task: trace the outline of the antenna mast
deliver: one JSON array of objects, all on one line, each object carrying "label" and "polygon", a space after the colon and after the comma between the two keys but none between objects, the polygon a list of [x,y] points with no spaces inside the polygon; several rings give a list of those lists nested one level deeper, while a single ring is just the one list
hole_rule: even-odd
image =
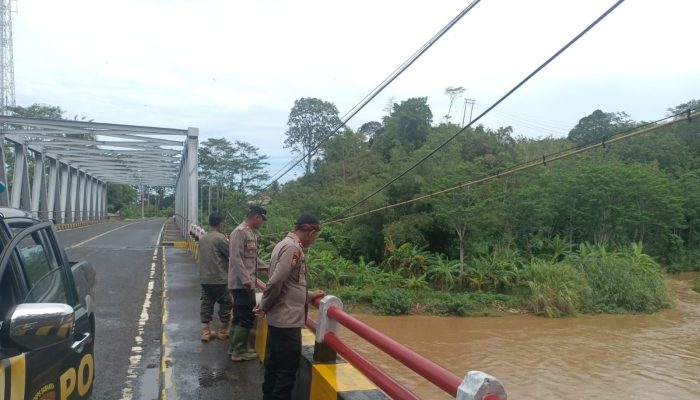
[{"label": "antenna mast", "polygon": [[2,48],[0,52],[0,115],[8,115],[7,107],[15,106],[15,92],[14,73],[13,50],[12,25],[12,4],[14,0],[0,0],[0,39]]}]

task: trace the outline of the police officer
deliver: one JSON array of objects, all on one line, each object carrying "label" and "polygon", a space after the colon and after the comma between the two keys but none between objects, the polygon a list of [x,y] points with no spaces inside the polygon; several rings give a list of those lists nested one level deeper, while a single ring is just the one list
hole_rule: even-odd
[{"label": "police officer", "polygon": [[209,215],[209,231],[199,240],[199,251],[198,266],[200,283],[202,288],[200,316],[202,325],[201,341],[207,342],[217,334],[211,331],[209,325],[212,320],[215,303],[219,303],[219,318],[221,325],[218,336],[222,341],[229,338],[229,322],[231,317],[232,303],[231,297],[227,287],[228,263],[229,255],[229,244],[226,236],[222,232],[224,228],[224,216],[218,212]]},{"label": "police officer", "polygon": [[298,218],[293,231],[287,234],[285,238],[276,245],[272,253],[270,269],[270,278],[264,291],[260,306],[255,309],[257,315],[267,317],[268,332],[263,389],[263,400],[290,399],[301,355],[301,328],[305,325],[307,303],[326,294],[321,289],[311,292],[307,290],[307,266],[304,253],[315,241],[320,230],[320,220],[313,215],[306,213]]},{"label": "police officer", "polygon": [[249,332],[253,328],[255,320],[253,309],[256,303],[255,294],[258,267],[265,268],[269,266],[259,258],[258,251],[257,238],[255,231],[261,227],[266,220],[266,210],[258,206],[251,206],[244,222],[235,228],[230,235],[230,255],[228,269],[228,285],[234,301],[233,331],[230,337],[229,353],[232,361],[243,361],[252,360],[257,357],[255,352],[249,345]]}]

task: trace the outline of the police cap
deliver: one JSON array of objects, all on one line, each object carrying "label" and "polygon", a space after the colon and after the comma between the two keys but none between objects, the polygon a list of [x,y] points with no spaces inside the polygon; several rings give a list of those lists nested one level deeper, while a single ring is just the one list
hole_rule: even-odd
[{"label": "police cap", "polygon": [[247,214],[248,217],[252,217],[258,215],[259,215],[264,219],[262,220],[267,220],[266,214],[267,210],[262,207],[255,205],[251,205]]}]

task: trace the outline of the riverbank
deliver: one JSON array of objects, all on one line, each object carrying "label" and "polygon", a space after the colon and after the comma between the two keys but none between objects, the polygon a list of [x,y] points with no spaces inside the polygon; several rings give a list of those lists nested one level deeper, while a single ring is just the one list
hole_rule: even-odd
[{"label": "riverbank", "polygon": [[409,245],[402,245],[380,264],[363,261],[353,262],[326,251],[313,252],[309,257],[309,286],[322,288],[328,293],[335,294],[349,304],[370,307],[375,313],[384,315],[422,314],[464,316],[469,315],[499,315],[503,313],[529,313],[551,317],[557,317],[591,313],[625,314],[650,313],[669,307],[670,303],[662,268],[636,244],[610,250],[602,246],[584,244],[573,250],[558,252],[546,258],[524,257],[506,249],[495,250],[491,256],[478,258],[462,264],[445,258],[439,254],[430,254]]},{"label": "riverbank", "polygon": [[[582,315],[576,318],[541,318],[532,314],[504,316],[499,318],[483,317],[467,318],[421,315],[385,316],[352,312],[354,316],[371,326],[459,375],[463,375],[470,370],[480,370],[498,377],[508,390],[509,398],[576,400],[585,398],[606,399],[700,399],[700,388],[697,384],[697,372],[700,367],[700,294],[692,290],[694,281],[700,274],[696,272],[666,275],[673,307],[651,314],[619,315]],[[340,337],[384,371],[421,398],[450,399],[444,393],[349,331],[341,328]]]}]

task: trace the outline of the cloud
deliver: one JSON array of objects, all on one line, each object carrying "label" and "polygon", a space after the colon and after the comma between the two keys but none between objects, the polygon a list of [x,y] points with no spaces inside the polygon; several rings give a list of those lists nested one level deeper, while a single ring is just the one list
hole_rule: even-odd
[{"label": "cloud", "polygon": [[[317,0],[207,1],[126,0],[119,2],[37,0],[20,4],[20,13],[13,18],[17,102],[21,104],[36,102],[53,104],[96,121],[181,128],[191,126],[199,127],[202,138],[223,136],[256,144],[263,153],[279,158],[291,153],[282,146],[288,113],[298,97],[318,97],[336,104],[342,116],[467,5],[464,1],[360,0],[349,3]],[[626,111],[637,119],[650,120],[663,116],[667,108],[696,97],[700,75],[700,59],[688,44],[693,36],[700,3],[690,0],[624,2],[618,9],[482,121],[493,128],[510,123],[517,133],[534,136],[570,127],[593,110]],[[567,1],[547,0],[531,1],[505,0],[496,2],[482,1],[349,124],[353,129],[370,120],[380,120],[387,101],[427,96],[437,123],[448,109],[448,98],[443,92],[447,86],[465,86],[465,97],[477,99],[476,112],[492,104],[611,5],[612,0]],[[452,121],[460,120],[464,104],[460,98],[453,108]]]}]

